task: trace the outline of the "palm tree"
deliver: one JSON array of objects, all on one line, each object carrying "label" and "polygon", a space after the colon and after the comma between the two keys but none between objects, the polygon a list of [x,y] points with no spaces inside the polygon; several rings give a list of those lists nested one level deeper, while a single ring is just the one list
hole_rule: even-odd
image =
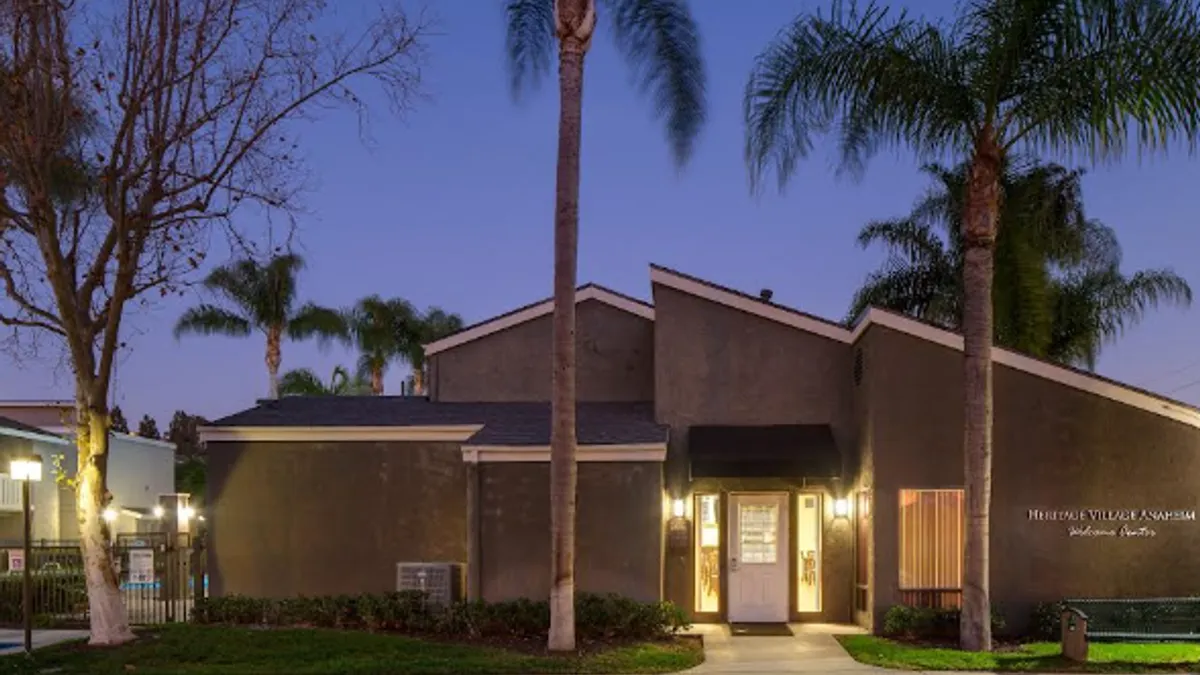
[{"label": "palm tree", "polygon": [[418,313],[411,304],[400,298],[384,299],[376,294],[361,299],[344,316],[348,329],[348,339],[360,354],[357,370],[358,375],[369,380],[372,393],[379,396],[384,393],[384,376],[392,361],[404,360],[420,346],[421,342],[418,332]]},{"label": "palm tree", "polygon": [[412,394],[424,395],[426,387],[425,358],[424,345],[437,341],[462,330],[464,323],[462,317],[456,314],[446,312],[440,308],[433,307],[417,318],[416,327],[417,339],[410,344],[405,356],[412,369]]},{"label": "palm tree", "polygon": [[280,393],[284,396],[357,396],[371,393],[370,384],[357,374],[353,376],[343,366],[336,366],[333,371],[329,383],[325,384],[313,370],[306,368],[296,369],[284,373],[280,380]]},{"label": "palm tree", "polygon": [[[1070,171],[1055,164],[1005,166],[1001,176],[1002,196],[995,253],[997,264],[992,293],[995,308],[994,343],[1022,352],[1068,365],[1094,369],[1101,347],[1119,337],[1123,330],[1137,324],[1147,310],[1168,303],[1187,306],[1193,297],[1188,283],[1170,270],[1145,270],[1128,277],[1120,271],[1121,251],[1114,232],[1098,221],[1086,219],[1082,202],[1081,171]],[[905,218],[867,224],[859,233],[859,245],[884,244],[890,256],[880,269],[870,275],[851,303],[850,321],[871,305],[892,309],[953,330],[961,329],[963,298],[962,200],[968,175],[965,163],[952,170],[933,164],[924,169],[937,182]]]},{"label": "palm tree", "polygon": [[235,261],[215,269],[205,278],[203,285],[223,298],[232,308],[206,303],[187,310],[177,322],[174,332],[177,339],[185,334],[220,335],[241,337],[248,336],[256,329],[266,336],[266,362],[269,378],[269,398],[277,398],[279,394],[278,372],[282,360],[281,345],[283,337],[299,340],[314,338],[323,346],[346,335],[345,320],[339,311],[308,303],[295,310],[298,273],[304,268],[304,260],[295,253],[275,256],[265,266],[250,258]]},{"label": "palm tree", "polygon": [[684,0],[506,0],[508,60],[514,97],[546,75],[557,42],[560,104],[554,230],[554,307],[552,324],[551,469],[551,625],[547,647],[555,652],[575,649],[574,594],[574,531],[576,478],[575,455],[575,294],[577,258],[582,100],[584,58],[592,39],[599,8],[605,13],[615,43],[638,79],[642,90],[651,92],[657,114],[665,119],[667,136],[677,167],[682,167],[691,154],[697,135],[705,120],[705,78],[696,26]]},{"label": "palm tree", "polygon": [[1200,77],[1200,35],[1194,4],[1188,0],[985,0],[960,4],[955,20],[947,25],[894,14],[872,2],[862,9],[835,1],[829,14],[801,14],[756,59],[745,92],[746,157],[753,189],[773,170],[781,187],[811,148],[814,134],[836,129],[843,167],[860,172],[872,152],[880,148],[909,149],[925,160],[954,155],[969,160],[963,211],[964,457],[967,505],[960,643],[967,650],[991,649],[988,546],[991,472],[992,369],[991,365],[993,256],[1001,198],[1000,174],[1005,158],[1018,149],[1067,154],[1081,150],[1095,160],[1120,158],[1131,142],[1145,149],[1163,148],[1181,135],[1193,140],[1200,121]]}]

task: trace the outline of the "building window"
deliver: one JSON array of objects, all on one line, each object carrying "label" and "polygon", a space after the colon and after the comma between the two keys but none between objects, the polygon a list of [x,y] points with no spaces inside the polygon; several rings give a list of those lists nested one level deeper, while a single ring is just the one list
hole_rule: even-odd
[{"label": "building window", "polygon": [[776,564],[778,557],[777,540],[779,513],[778,504],[743,504],[739,506],[738,534],[740,539],[740,559],[743,564]]},{"label": "building window", "polygon": [[899,582],[901,590],[951,591],[961,589],[962,577],[964,494],[962,490],[906,490],[900,490],[900,549]]},{"label": "building window", "polygon": [[822,504],[822,496],[817,494],[800,493],[797,498],[796,536],[798,577],[797,590],[797,612],[819,612],[821,608],[821,541],[823,517]]},{"label": "building window", "polygon": [[865,489],[857,493],[856,526],[855,569],[856,588],[855,599],[855,608],[860,611],[866,611],[868,603],[870,576],[869,564],[871,529],[871,493]]},{"label": "building window", "polygon": [[695,594],[695,612],[718,612],[720,596],[720,541],[719,496],[715,494],[704,494],[695,496]]}]

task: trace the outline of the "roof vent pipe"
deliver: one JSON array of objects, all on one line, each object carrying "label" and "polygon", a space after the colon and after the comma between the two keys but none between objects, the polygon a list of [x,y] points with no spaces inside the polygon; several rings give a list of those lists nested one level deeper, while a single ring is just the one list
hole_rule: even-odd
[{"label": "roof vent pipe", "polygon": [[759,297],[762,301],[767,302],[771,302],[773,295],[773,291],[770,289],[764,289],[760,291]]}]

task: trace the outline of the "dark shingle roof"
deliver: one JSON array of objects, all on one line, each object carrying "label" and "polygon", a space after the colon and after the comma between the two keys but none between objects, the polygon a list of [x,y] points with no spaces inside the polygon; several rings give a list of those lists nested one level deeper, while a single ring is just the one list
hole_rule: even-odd
[{"label": "dark shingle roof", "polygon": [[[48,441],[57,442],[63,441],[61,436],[26,423],[6,417],[0,416],[0,436],[11,435],[18,435],[26,438],[31,436]],[[6,434],[5,431],[19,432],[15,434]]]},{"label": "dark shingle roof", "polygon": [[[467,443],[473,445],[544,446],[550,442],[550,404],[545,402],[511,403],[466,402],[432,402],[424,397],[381,397],[377,396],[345,397],[296,396],[260,402],[256,407],[216,420],[211,427],[252,427],[273,426],[296,427],[347,426],[381,427],[386,426],[424,426],[485,425]],[[583,403],[577,405],[577,437],[580,445],[617,445],[666,442],[667,428],[654,422],[653,403]]]}]

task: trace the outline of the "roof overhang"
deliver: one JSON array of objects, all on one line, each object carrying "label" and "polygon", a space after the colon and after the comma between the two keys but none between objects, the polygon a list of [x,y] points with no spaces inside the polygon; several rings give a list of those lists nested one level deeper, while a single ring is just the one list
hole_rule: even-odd
[{"label": "roof overhang", "polygon": [[298,427],[281,426],[239,427],[199,427],[198,432],[202,442],[348,442],[411,441],[442,442],[463,442],[483,428],[480,424],[468,425],[438,426],[332,426]]},{"label": "roof overhang", "polygon": [[[475,325],[447,337],[424,346],[425,354],[429,356],[542,317],[549,315],[553,312],[553,299],[541,302]],[[654,321],[654,308],[647,304],[594,285],[581,287],[576,293],[576,304],[590,300],[594,300],[648,320]]]},{"label": "roof overhang", "polygon": [[[576,462],[665,462],[667,450],[666,443],[647,444],[601,445],[577,445]],[[469,463],[513,462],[549,462],[551,449],[547,446],[479,445],[464,445],[462,449],[463,461]]]},{"label": "roof overhang", "polygon": [[688,453],[692,477],[697,478],[753,478],[768,477],[814,479],[841,478],[843,473],[842,459],[829,424],[792,424],[760,426],[693,426],[688,429]]},{"label": "roof overhang", "polygon": [[53,445],[66,446],[73,446],[73,442],[68,439],[61,437],[50,432],[40,433],[4,427],[0,427],[0,437],[16,438]]},{"label": "roof overhang", "polygon": [[[651,279],[653,283],[807,332],[850,345],[856,343],[871,326],[881,326],[959,351],[963,351],[963,337],[959,334],[892,312],[873,307],[866,311],[852,328],[848,328],[667,269],[651,265]],[[1033,358],[1004,348],[992,347],[992,358],[995,363],[1078,390],[1099,396],[1200,429],[1200,411],[1076,370]]]}]

